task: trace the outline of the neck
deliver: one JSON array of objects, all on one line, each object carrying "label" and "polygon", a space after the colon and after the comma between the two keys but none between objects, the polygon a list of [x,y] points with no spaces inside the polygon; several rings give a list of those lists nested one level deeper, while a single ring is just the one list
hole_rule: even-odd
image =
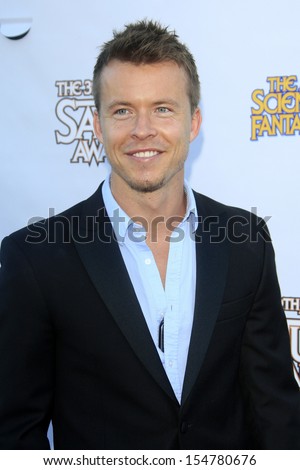
[{"label": "neck", "polygon": [[127,213],[130,218],[138,218],[145,221],[148,227],[151,227],[154,221],[159,221],[161,228],[166,227],[167,221],[174,217],[173,229],[177,225],[184,216],[186,211],[186,198],[184,190],[184,180],[183,173],[176,178],[174,178],[163,187],[153,192],[143,192],[134,190],[127,185],[124,187],[120,187],[113,174],[111,180],[111,190],[114,197],[122,209]]}]

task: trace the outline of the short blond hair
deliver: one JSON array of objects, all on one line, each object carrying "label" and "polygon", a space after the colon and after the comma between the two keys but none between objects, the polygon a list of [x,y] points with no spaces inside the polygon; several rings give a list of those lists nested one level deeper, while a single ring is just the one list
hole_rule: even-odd
[{"label": "short blond hair", "polygon": [[103,45],[94,68],[93,85],[93,92],[96,109],[100,111],[101,92],[101,74],[103,69],[110,61],[115,59],[124,62],[130,62],[136,64],[148,64],[168,61],[174,62],[185,70],[188,81],[188,88],[187,92],[189,97],[192,112],[197,108],[200,98],[200,84],[195,61],[187,46],[180,42],[175,31],[169,31],[167,27],[163,27],[159,22],[153,21],[143,20],[138,22],[126,25],[124,30],[120,32],[114,31],[114,38]]}]

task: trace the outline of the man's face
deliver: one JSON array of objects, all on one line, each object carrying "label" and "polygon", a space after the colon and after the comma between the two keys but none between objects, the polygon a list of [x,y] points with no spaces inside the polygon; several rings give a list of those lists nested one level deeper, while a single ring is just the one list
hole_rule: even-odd
[{"label": "man's face", "polygon": [[185,71],[173,62],[137,65],[127,62],[113,60],[104,68],[101,78],[101,100],[99,116],[95,113],[94,124],[96,135],[103,144],[112,169],[112,184],[123,193],[130,188],[140,192],[152,192],[178,181],[183,181],[184,163],[187,157],[189,144],[198,134],[201,122],[201,116],[198,108],[192,115],[187,90],[187,80]]}]

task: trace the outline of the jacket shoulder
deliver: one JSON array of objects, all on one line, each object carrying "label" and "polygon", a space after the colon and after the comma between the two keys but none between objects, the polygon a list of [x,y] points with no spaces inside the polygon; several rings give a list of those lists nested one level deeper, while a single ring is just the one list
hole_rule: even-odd
[{"label": "jacket shoulder", "polygon": [[252,217],[257,217],[255,214],[242,208],[225,204],[220,202],[200,193],[193,190],[198,210],[199,209],[200,216],[202,212],[206,216],[210,215],[214,215],[227,214],[229,217],[235,215],[240,215],[245,217],[248,219]]},{"label": "jacket shoulder", "polygon": [[263,241],[270,242],[271,239],[267,225],[267,218],[260,218],[256,213],[237,207],[224,204],[200,193],[194,192],[195,199],[197,207],[199,221],[201,228],[205,231],[216,230],[220,233],[222,232],[227,239],[239,244],[249,241]]}]

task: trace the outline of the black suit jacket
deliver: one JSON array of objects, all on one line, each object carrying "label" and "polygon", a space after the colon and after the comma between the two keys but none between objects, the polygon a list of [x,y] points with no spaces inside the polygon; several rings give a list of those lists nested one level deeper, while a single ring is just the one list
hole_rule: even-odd
[{"label": "black suit jacket", "polygon": [[225,206],[199,194],[195,195],[200,219],[196,237],[197,281],[194,319],[181,405],[177,402],[154,346],[117,244],[99,189],[94,195],[60,215],[21,230],[4,239],[2,248],[0,284],[0,447],[6,449],[43,449],[49,446],[46,435],[49,421],[53,420],[55,448],[60,449],[300,449],[300,396],[293,375],[285,316],[282,310],[272,247],[263,223],[254,216],[242,210]]}]

